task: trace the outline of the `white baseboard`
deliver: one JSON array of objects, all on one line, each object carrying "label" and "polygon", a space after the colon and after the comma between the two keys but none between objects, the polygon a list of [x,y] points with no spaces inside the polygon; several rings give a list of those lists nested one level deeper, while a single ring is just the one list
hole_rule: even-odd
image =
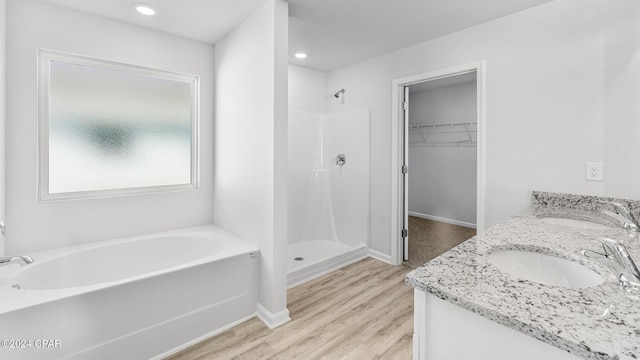
[{"label": "white baseboard", "polygon": [[378,260],[382,261],[391,265],[394,265],[391,260],[391,256],[387,254],[382,253],[374,250],[369,249],[369,256]]},{"label": "white baseboard", "polygon": [[410,211],[409,210],[408,215],[425,219],[443,222],[449,224],[462,226],[475,229],[477,228],[476,224],[445,218],[419,213]]},{"label": "white baseboard", "polygon": [[290,321],[289,313],[288,309],[282,310],[275,314],[266,309],[265,307],[258,303],[257,308],[257,317],[270,329],[274,329]]}]

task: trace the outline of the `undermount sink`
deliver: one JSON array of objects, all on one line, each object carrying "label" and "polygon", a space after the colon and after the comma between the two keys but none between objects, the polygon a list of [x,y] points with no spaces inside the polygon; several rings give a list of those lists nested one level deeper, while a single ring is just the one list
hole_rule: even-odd
[{"label": "undermount sink", "polygon": [[586,230],[607,230],[611,228],[601,224],[588,221],[568,218],[556,217],[543,217],[539,219],[545,223],[549,224],[558,225],[579,229]]},{"label": "undermount sink", "polygon": [[570,288],[582,288],[593,287],[601,284],[605,281],[599,274],[577,262],[545,254],[532,251],[520,250],[499,250],[486,255],[487,259],[500,270],[519,278],[548,285],[565,287]]}]

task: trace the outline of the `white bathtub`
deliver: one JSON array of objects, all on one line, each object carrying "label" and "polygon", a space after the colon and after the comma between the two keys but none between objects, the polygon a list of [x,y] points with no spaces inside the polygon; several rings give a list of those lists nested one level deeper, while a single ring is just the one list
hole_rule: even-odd
[{"label": "white bathtub", "polygon": [[259,269],[258,250],[216,226],[204,226],[27,254],[34,258],[35,263],[21,267],[15,265],[0,267],[0,359],[144,359],[160,358],[255,316],[258,296]]}]

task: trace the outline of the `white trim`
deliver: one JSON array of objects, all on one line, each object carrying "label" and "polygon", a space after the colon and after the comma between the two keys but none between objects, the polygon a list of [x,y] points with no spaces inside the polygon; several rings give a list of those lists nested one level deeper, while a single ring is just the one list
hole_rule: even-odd
[{"label": "white trim", "polygon": [[477,149],[477,174],[476,178],[477,184],[477,213],[476,228],[478,234],[483,233],[485,229],[485,211],[486,179],[486,116],[485,112],[486,94],[485,63],[482,61],[477,64],[476,72],[477,86]]},{"label": "white trim", "polygon": [[414,322],[413,345],[413,360],[426,359],[426,344],[423,343],[423,339],[426,340],[425,331],[426,333],[427,323],[428,319],[424,316],[425,312],[426,296],[426,292],[414,288]]},{"label": "white trim", "polygon": [[403,146],[402,136],[403,132],[402,111],[401,103],[403,87],[417,83],[461,74],[476,71],[477,87],[477,197],[476,205],[477,209],[477,233],[483,233],[485,226],[485,178],[486,174],[485,153],[485,131],[486,127],[485,112],[485,61],[480,61],[402,78],[392,80],[392,110],[391,133],[391,186],[390,190],[391,196],[391,232],[390,236],[391,242],[391,264],[398,265],[402,263],[402,251],[403,243],[401,235],[402,218],[403,214],[400,210],[402,206],[402,175],[400,169],[402,164]]},{"label": "white trim", "polygon": [[274,329],[290,321],[289,312],[286,308],[274,314],[260,304],[258,303],[256,316],[270,329]]},{"label": "white trim", "polygon": [[447,223],[449,224],[462,226],[477,229],[476,224],[466,222],[457,220],[440,217],[431,215],[425,214],[409,211],[408,214],[411,216],[417,217],[425,219],[437,221]]},{"label": "white trim", "polygon": [[[6,25],[7,21],[6,12],[6,0],[0,0],[0,13],[2,14],[0,18],[0,141],[3,145],[0,149],[0,221],[5,221],[6,211],[6,161],[6,120],[7,112],[6,108],[7,88],[6,84],[7,80],[6,73]],[[6,252],[5,245],[5,236],[3,230],[0,234],[0,256],[5,256]]]},{"label": "white trim", "polygon": [[386,254],[373,250],[369,249],[369,256],[373,258],[384,262],[393,265],[400,265],[398,264],[394,264],[392,261],[392,257]]}]

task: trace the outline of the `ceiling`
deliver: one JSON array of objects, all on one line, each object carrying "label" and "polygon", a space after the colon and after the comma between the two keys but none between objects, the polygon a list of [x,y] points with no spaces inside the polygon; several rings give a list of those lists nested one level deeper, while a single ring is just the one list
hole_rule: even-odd
[{"label": "ceiling", "polygon": [[[290,63],[326,72],[341,67],[467,28],[553,0],[340,0],[289,0],[289,39]],[[43,1],[143,26],[208,43],[214,43],[269,0],[44,0]],[[134,3],[140,2],[151,5],[158,11],[154,17],[146,17],[134,12]],[[296,59],[292,54],[304,50],[309,56],[303,60]]]}]

